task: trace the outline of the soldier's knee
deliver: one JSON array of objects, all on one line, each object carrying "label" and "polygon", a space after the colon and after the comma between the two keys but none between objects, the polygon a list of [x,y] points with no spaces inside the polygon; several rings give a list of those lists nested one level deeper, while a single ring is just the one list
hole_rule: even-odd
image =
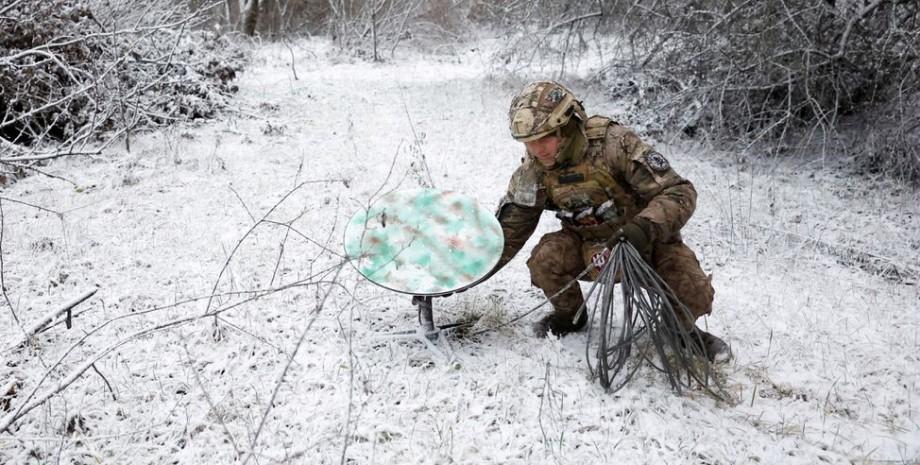
[{"label": "soldier's knee", "polygon": [[565,261],[560,251],[550,245],[552,243],[544,243],[532,250],[531,257],[527,260],[527,265],[530,272],[533,283],[539,286],[543,283],[565,273],[564,266]]},{"label": "soldier's knee", "polygon": [[554,270],[559,268],[559,262],[553,254],[543,252],[536,248],[529,259],[528,258],[527,265],[533,282],[539,285],[540,282],[544,281],[544,278],[552,274]]}]

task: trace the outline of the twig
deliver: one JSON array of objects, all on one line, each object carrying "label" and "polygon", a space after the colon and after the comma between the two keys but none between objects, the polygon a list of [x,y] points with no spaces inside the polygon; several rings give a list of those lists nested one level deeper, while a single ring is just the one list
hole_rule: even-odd
[{"label": "twig", "polygon": [[250,337],[270,347],[279,353],[284,353],[284,350],[280,347],[272,343],[266,339],[243,328],[239,325],[225,318],[221,317],[217,317],[217,320],[224,325],[242,334]]},{"label": "twig", "polygon": [[91,367],[102,379],[110,392],[114,401],[117,401],[117,398],[113,388],[107,379],[93,363]]},{"label": "twig", "polygon": [[[407,106],[403,98],[403,102],[404,111],[407,117],[414,140],[414,145],[419,155],[420,162],[425,171],[427,178],[427,182],[423,183],[423,187],[434,188],[435,186],[425,155],[422,149],[421,141],[417,133]],[[402,94],[400,94],[400,95],[402,99]]]},{"label": "twig", "polygon": [[538,422],[543,439],[544,447],[551,452],[552,448],[543,423],[543,412],[544,404],[548,402],[548,397],[550,394],[550,363],[546,361],[545,366],[544,386],[543,386],[540,398],[540,403],[538,413]]},{"label": "twig", "polygon": [[3,198],[0,198],[0,289],[11,314],[17,326],[22,330],[24,334],[26,333],[11,301],[6,290],[5,279],[5,269],[3,257],[3,243],[5,227],[5,218],[2,206],[2,202]]},{"label": "twig", "polygon": [[[13,423],[27,413],[45,403],[48,399],[61,392],[72,384],[91,368],[91,366],[116,349],[133,340],[164,329],[183,325],[199,319],[204,316],[191,316],[168,321],[150,328],[146,328],[136,332],[112,344],[100,351],[73,370],[54,387],[36,397],[37,390],[51,374],[54,368],[60,365],[69,354],[70,350],[66,351],[56,363],[52,365],[19,407],[0,419],[0,433],[7,431]],[[71,348],[85,341],[86,335]]]},{"label": "twig", "polygon": [[[291,228],[286,228],[283,238],[279,245],[279,253],[274,265],[272,274],[269,282],[269,286],[273,286],[283,259],[285,250],[286,244],[291,232]],[[287,224],[289,225],[301,217],[305,212],[302,212],[299,216]]]},{"label": "twig", "polygon": [[198,370],[195,366],[195,360],[191,355],[186,342],[186,338],[183,337],[183,348],[187,357],[194,377],[206,400],[211,411],[220,423],[224,432],[232,446],[238,458],[242,454],[233,435],[230,431],[222,415],[220,414],[209,393],[205,387],[200,377]]},{"label": "twig", "polygon": [[865,16],[884,2],[886,0],[876,0],[870,4],[866,5],[861,9],[847,21],[845,28],[840,38],[837,52],[828,58],[833,59],[842,58],[846,52],[846,46],[853,27]]},{"label": "twig", "polygon": [[4,14],[10,10],[14,8],[20,3],[23,1],[21,0],[16,0],[11,3],[0,9],[0,15]]},{"label": "twig", "polygon": [[[200,302],[207,299],[232,296],[249,296],[242,301],[217,310],[213,314],[218,315],[238,306],[269,295],[300,287],[304,287],[312,285],[323,284],[322,280],[312,281],[323,275],[327,274],[340,265],[337,263],[310,275],[303,279],[273,288],[263,288],[259,289],[227,292],[194,297],[170,304],[151,308],[146,310],[132,310],[128,313],[117,316],[94,328],[85,334],[82,339],[70,348],[73,349],[88,337],[109,325],[123,319],[135,318],[148,315],[166,310],[177,308],[183,305]],[[63,320],[59,320],[45,328],[50,328],[60,324]],[[2,352],[6,352],[19,346],[6,347]],[[87,310],[75,312],[73,316],[78,316]],[[347,258],[339,263],[347,263]]]},{"label": "twig", "polygon": [[[211,295],[214,296],[221,280],[236,252],[242,244],[256,228],[260,225],[289,197],[302,187],[308,184],[318,183],[345,182],[340,180],[313,180],[302,182],[289,191],[265,213],[262,218],[250,227],[237,242],[225,261],[216,279],[211,291]],[[204,313],[206,314],[209,312],[213,297],[207,301],[207,304]]]},{"label": "twig", "polygon": [[[83,344],[89,338],[116,321],[175,307],[175,304],[118,316],[107,321],[87,332],[64,352],[55,363],[46,369],[45,373],[18,407],[0,420],[0,433],[7,431],[12,424],[29,412],[42,405],[49,399],[66,389],[78,379],[95,363],[115,350],[133,340],[164,330],[182,326],[212,316],[217,316],[268,295],[299,287],[325,285],[341,287],[339,283],[332,281],[310,281],[309,279],[328,273],[333,269],[339,270],[348,262],[346,260],[335,264],[327,269],[304,280],[259,292],[246,299],[215,310],[207,314],[173,319],[135,332],[95,353],[91,358],[73,370],[55,386],[36,396],[40,387],[75,349]],[[216,297],[212,295],[188,300],[184,303],[195,302]]]},{"label": "twig", "polygon": [[26,170],[33,171],[39,174],[47,177],[53,179],[59,180],[70,184],[75,187],[79,185],[70,179],[54,174],[42,170],[30,165],[18,164],[12,164],[17,168],[21,168]]},{"label": "twig", "polygon": [[352,334],[354,320],[353,315],[353,306],[349,306],[349,327],[347,332],[340,322],[342,321],[338,321],[340,330],[346,340],[348,345],[349,377],[348,403],[343,430],[343,443],[340,458],[340,465],[345,465],[346,461],[346,454],[350,441],[351,433],[349,429],[352,419],[354,384],[354,368],[353,333]]},{"label": "twig", "polygon": [[238,192],[234,189],[232,185],[231,185],[227,187],[231,190],[238,200],[250,218],[251,220],[255,222],[256,220],[254,216],[251,212],[244,200],[241,197]]},{"label": "twig", "polygon": [[295,81],[299,79],[296,71],[295,64],[295,58],[293,50],[288,41],[286,39],[282,40],[282,41],[289,51],[291,58],[291,68],[293,75]]},{"label": "twig", "polygon": [[38,210],[53,214],[61,218],[63,217],[63,213],[58,211],[37,205],[14,199],[0,196],[0,200],[11,202],[34,208]]},{"label": "twig", "polygon": [[[256,431],[251,440],[252,451],[246,456],[242,465],[246,465],[252,457],[257,445],[258,438],[262,431],[284,379],[293,361],[300,349],[309,331],[316,320],[332,290],[333,286],[330,286],[317,306],[312,313],[311,317],[304,328],[293,349],[275,384],[272,394],[267,403],[259,424]],[[344,262],[337,267],[331,282],[335,283],[338,276],[344,266]]]},{"label": "twig", "polygon": [[292,232],[308,242],[313,244],[321,248],[323,252],[325,252],[340,258],[345,258],[345,256],[335,250],[329,249],[327,245],[321,243],[311,238],[289,224],[271,220],[265,220],[263,223],[282,227],[291,232]]}]

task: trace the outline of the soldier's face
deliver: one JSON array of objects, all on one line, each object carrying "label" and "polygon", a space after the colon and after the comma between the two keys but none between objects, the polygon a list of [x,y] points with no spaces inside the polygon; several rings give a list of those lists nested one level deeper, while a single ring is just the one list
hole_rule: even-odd
[{"label": "soldier's face", "polygon": [[527,152],[536,158],[544,167],[549,168],[555,164],[555,157],[562,142],[562,139],[554,134],[550,134],[534,141],[524,142]]}]

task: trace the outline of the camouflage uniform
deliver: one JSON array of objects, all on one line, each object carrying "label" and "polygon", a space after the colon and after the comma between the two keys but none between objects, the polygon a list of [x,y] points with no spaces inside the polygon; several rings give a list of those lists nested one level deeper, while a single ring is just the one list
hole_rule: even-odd
[{"label": "camouflage uniform", "polygon": [[[542,237],[527,262],[532,282],[550,298],[589,266],[593,256],[603,250],[607,241],[626,224],[640,222],[645,225],[652,247],[648,261],[692,313],[695,319],[710,312],[714,293],[710,277],[703,272],[693,251],[683,243],[680,231],[695,210],[696,192],[692,184],[674,171],[664,157],[643,141],[632,131],[607,118],[595,116],[579,122],[574,142],[568,142],[568,154],[564,161],[547,168],[527,153],[513,176],[497,213],[505,238],[504,251],[495,272],[514,257],[534,231],[544,210],[554,210],[562,220],[562,229]],[[573,286],[551,300],[556,316],[571,320],[584,301],[580,286]],[[577,219],[578,212],[595,211],[592,217]],[[515,123],[512,104],[512,132]],[[693,321],[686,321],[688,327],[694,327]],[[603,215],[596,215],[603,208]]]}]

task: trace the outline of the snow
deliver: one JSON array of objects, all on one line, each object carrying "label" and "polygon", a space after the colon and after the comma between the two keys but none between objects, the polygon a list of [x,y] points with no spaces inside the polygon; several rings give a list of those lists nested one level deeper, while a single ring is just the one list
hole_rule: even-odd
[{"label": "snow", "polygon": [[[714,313],[700,323],[732,344],[736,359],[718,370],[733,400],[720,403],[698,391],[676,397],[664,379],[648,369],[615,396],[590,381],[584,359],[585,334],[540,340],[528,330],[543,308],[516,324],[479,335],[449,337],[453,359],[440,357],[418,342],[387,337],[390,332],[416,328],[416,315],[409,298],[370,285],[341,260],[343,225],[377,191],[415,187],[430,177],[436,187],[467,193],[491,209],[501,195],[523,151],[506,133],[506,106],[523,81],[540,76],[521,71],[509,78],[494,69],[487,44],[440,56],[412,54],[380,64],[346,60],[322,40],[294,44],[296,80],[286,46],[262,45],[239,83],[241,108],[221,120],[133,135],[129,153],[122,146],[101,157],[62,159],[47,168],[77,185],[34,175],[6,188],[2,196],[63,212],[63,218],[4,200],[3,257],[6,289],[25,327],[95,285],[100,288],[68,331],[61,324],[39,335],[28,348],[4,348],[0,386],[19,381],[12,407],[24,405],[30,392],[49,393],[77,367],[101,354],[93,369],[0,435],[0,462],[13,463],[161,463],[233,463],[255,453],[249,463],[631,463],[718,464],[910,463],[920,457],[918,334],[920,330],[918,278],[887,279],[879,273],[892,263],[903,270],[920,270],[920,195],[896,185],[870,182],[814,160],[780,161],[679,140],[655,141],[657,147],[699,190],[699,206],[683,234],[715,281]],[[541,293],[531,287],[524,260],[540,235],[558,227],[548,214],[522,253],[488,283],[434,303],[438,323],[480,317],[475,329],[490,328],[542,303]],[[593,113],[616,112],[617,104],[577,79],[572,86]],[[23,335],[7,310],[0,311],[3,347],[14,345]],[[303,283],[257,299],[248,291]],[[159,331],[145,331],[169,320],[191,320]],[[220,320],[197,317],[220,308]],[[212,303],[207,298],[226,263]],[[854,252],[876,257],[868,262],[854,260]],[[246,232],[272,209],[269,220]]]}]

